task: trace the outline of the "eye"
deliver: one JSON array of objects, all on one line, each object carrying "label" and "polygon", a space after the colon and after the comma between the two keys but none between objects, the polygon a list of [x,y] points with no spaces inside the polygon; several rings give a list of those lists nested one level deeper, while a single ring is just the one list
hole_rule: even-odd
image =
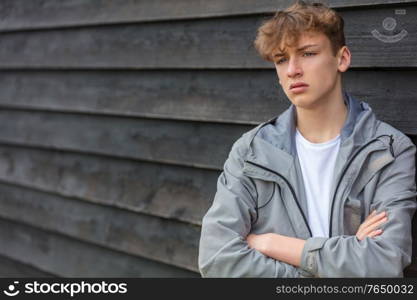
[{"label": "eye", "polygon": [[282,63],[287,59],[284,58],[282,58],[277,61],[276,62],[277,65]]},{"label": "eye", "polygon": [[316,55],[316,53],[310,52],[306,52],[302,54],[308,56],[312,56]]}]

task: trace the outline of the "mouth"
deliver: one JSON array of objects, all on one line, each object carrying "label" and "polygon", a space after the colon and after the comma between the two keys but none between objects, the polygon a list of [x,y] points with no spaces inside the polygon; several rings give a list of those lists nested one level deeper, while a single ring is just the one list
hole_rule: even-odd
[{"label": "mouth", "polygon": [[295,83],[290,85],[290,90],[301,87],[308,87],[308,84],[301,82],[297,83]]},{"label": "mouth", "polygon": [[290,90],[293,94],[297,94],[302,93],[306,91],[308,87],[308,84],[304,83],[295,83],[290,86]]}]

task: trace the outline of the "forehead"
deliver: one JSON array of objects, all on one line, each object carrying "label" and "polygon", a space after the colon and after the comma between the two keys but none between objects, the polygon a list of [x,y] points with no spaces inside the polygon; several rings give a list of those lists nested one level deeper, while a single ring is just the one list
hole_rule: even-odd
[{"label": "forehead", "polygon": [[321,48],[325,48],[329,46],[330,46],[330,42],[325,34],[324,34],[320,32],[310,32],[306,33],[302,33],[298,38],[293,45],[288,45],[287,46],[288,42],[287,40],[283,40],[280,45],[273,54],[280,54],[288,52],[296,51],[301,47],[308,45],[317,45],[317,47]]}]

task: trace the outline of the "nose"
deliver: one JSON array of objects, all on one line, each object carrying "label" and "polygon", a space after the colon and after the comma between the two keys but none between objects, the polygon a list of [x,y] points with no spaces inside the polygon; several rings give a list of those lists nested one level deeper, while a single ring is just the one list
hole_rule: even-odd
[{"label": "nose", "polygon": [[302,69],[297,59],[295,59],[291,58],[288,63],[287,74],[287,76],[291,78],[301,76],[303,73]]}]

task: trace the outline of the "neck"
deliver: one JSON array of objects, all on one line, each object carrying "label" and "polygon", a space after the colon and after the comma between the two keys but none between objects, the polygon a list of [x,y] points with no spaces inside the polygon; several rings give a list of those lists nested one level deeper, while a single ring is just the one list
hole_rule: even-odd
[{"label": "neck", "polygon": [[303,136],[305,138],[311,142],[316,143],[322,143],[330,140],[336,137],[340,132],[344,124],[347,117],[347,108],[344,102],[341,88],[337,90],[337,91],[323,98],[313,107],[296,107],[297,117],[297,128]]}]

